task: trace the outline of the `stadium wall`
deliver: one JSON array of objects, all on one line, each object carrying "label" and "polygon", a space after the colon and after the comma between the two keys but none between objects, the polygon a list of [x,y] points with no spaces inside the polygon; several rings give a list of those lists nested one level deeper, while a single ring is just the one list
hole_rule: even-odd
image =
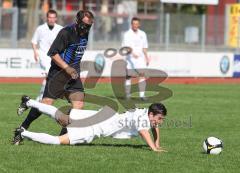
[{"label": "stadium wall", "polygon": [[[151,61],[148,67],[150,69],[156,69],[161,70],[167,73],[169,77],[240,77],[240,60],[239,56],[232,53],[214,53],[192,52],[149,52],[150,57]],[[43,77],[43,73],[39,65],[34,62],[33,53],[32,49],[0,49],[0,77]],[[110,77],[112,64],[116,60],[122,58],[118,54],[111,58],[105,58],[105,65],[101,76],[106,77]],[[86,51],[82,61],[87,61],[96,62],[96,56],[103,55],[103,51]],[[99,72],[93,66],[89,66],[84,68],[93,70],[92,76],[99,76]],[[87,73],[86,71],[81,73],[81,77],[86,77]]]}]

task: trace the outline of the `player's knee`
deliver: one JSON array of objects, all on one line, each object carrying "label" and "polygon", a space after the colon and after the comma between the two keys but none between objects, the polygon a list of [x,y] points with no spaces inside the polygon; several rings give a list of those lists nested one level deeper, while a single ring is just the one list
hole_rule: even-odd
[{"label": "player's knee", "polygon": [[61,144],[66,145],[70,144],[70,142],[68,134],[64,134],[66,135],[59,136],[60,145]]},{"label": "player's knee", "polygon": [[85,104],[81,101],[75,101],[73,102],[72,103],[73,109],[82,109],[84,105]]},{"label": "player's knee", "polygon": [[41,102],[45,104],[52,105],[54,101],[54,99],[47,98],[43,98]]},{"label": "player's knee", "polygon": [[62,112],[58,110],[55,114],[56,119],[59,124],[63,127],[65,127],[70,124],[69,119],[69,115],[67,115]]},{"label": "player's knee", "polygon": [[74,92],[76,93],[71,93],[69,96],[69,98],[72,104],[72,107],[75,109],[82,109],[83,107],[83,105],[84,93],[80,92]]},{"label": "player's knee", "polygon": [[69,99],[70,101],[71,99],[71,102],[77,101],[75,102],[82,101],[83,101],[84,97],[84,93],[82,92],[73,92],[75,93],[70,93],[68,97]]}]

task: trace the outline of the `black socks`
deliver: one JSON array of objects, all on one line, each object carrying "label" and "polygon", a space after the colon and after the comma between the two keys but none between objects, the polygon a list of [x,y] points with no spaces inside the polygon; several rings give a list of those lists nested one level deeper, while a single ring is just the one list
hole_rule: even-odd
[{"label": "black socks", "polygon": [[42,113],[37,110],[39,109],[33,108],[32,107],[28,115],[24,121],[21,126],[26,129],[28,129],[28,128],[33,121],[38,118],[41,114]]}]

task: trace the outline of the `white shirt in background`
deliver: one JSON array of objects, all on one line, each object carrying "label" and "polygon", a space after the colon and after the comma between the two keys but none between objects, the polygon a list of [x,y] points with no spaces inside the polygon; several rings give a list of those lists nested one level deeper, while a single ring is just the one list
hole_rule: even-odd
[{"label": "white shirt in background", "polygon": [[38,26],[35,32],[31,41],[34,44],[39,45],[39,54],[40,64],[43,69],[44,69],[47,73],[50,67],[51,59],[48,55],[47,57],[47,53],[60,30],[63,28],[61,25],[55,24],[52,30],[50,30],[47,24],[48,23],[41,24],[43,25]]},{"label": "white shirt in background", "polygon": [[35,32],[31,41],[34,44],[38,44],[39,46],[39,50],[43,52],[45,52],[46,55],[49,49],[56,37],[59,32],[63,27],[57,24],[56,23],[51,31],[46,23],[42,24],[43,25],[38,26]]},{"label": "white shirt in background", "polygon": [[129,56],[127,56],[134,65],[136,67],[132,67],[129,63],[127,60],[128,65],[127,67],[128,69],[137,68],[144,68],[146,67],[146,63],[143,51],[143,48],[148,48],[148,44],[147,37],[145,32],[139,29],[135,32],[131,29],[129,29],[126,33],[125,31],[124,37],[122,43],[122,47],[131,47],[134,54],[138,56],[138,58],[134,58],[131,53]]}]

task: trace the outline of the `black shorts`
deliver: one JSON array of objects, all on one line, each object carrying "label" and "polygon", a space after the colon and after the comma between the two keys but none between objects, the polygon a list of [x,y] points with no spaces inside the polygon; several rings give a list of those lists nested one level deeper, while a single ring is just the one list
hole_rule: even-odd
[{"label": "black shorts", "polygon": [[49,71],[45,88],[43,96],[43,98],[50,98],[55,99],[62,98],[67,95],[71,93],[78,92],[84,92],[84,89],[81,81],[80,78],[75,80],[76,79],[72,79],[70,75],[69,75],[63,70],[58,69],[54,68],[51,67]]}]

